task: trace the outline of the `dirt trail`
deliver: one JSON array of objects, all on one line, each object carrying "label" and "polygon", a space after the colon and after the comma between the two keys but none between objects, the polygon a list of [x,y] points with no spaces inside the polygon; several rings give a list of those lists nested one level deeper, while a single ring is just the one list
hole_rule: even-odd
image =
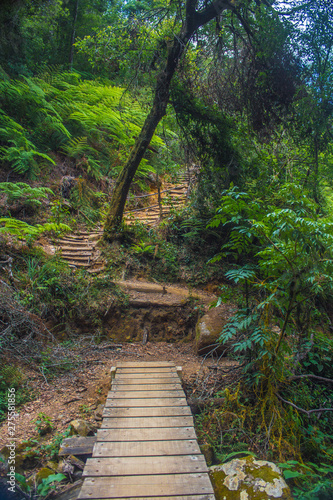
[{"label": "dirt trail", "polygon": [[[97,416],[95,411],[99,404],[103,404],[110,386],[110,368],[118,361],[136,360],[161,361],[171,361],[183,368],[183,385],[188,397],[205,398],[213,394],[221,383],[225,384],[226,376],[222,375],[224,368],[232,367],[235,363],[227,359],[215,360],[211,358],[203,358],[196,356],[193,344],[170,344],[163,342],[142,344],[134,343],[116,345],[108,343],[93,344],[93,337],[80,337],[73,350],[80,360],[79,366],[64,374],[48,381],[38,372],[28,366],[22,368],[26,378],[28,386],[35,394],[34,399],[18,409],[19,415],[16,421],[15,436],[17,443],[27,439],[38,439],[35,422],[38,414],[43,413],[49,418],[53,426],[52,435],[48,435],[44,438],[47,443],[55,434],[64,431],[72,419],[81,418],[89,422],[94,429],[98,428],[101,419]],[[6,420],[0,426],[0,449],[8,443],[7,428]]]}]

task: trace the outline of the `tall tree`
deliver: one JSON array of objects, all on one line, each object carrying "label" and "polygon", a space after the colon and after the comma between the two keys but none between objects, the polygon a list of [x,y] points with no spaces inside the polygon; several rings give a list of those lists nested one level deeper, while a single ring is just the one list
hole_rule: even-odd
[{"label": "tall tree", "polygon": [[170,84],[187,45],[199,28],[205,25],[222,14],[227,9],[232,10],[236,9],[234,0],[217,0],[207,3],[198,2],[198,0],[186,0],[185,6],[183,2],[179,2],[178,18],[180,19],[180,29],[167,44],[167,55],[164,67],[157,75],[153,104],[127,161],[118,178],[114,189],[109,211],[104,228],[104,239],[110,239],[121,223],[128,192],[135,173],[145,153],[157,126],[165,114],[169,99]]}]

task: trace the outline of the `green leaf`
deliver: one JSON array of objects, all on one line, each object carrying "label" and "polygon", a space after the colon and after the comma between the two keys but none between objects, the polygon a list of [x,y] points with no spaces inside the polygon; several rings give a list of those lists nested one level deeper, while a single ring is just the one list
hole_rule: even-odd
[{"label": "green leaf", "polygon": [[284,478],[286,479],[299,478],[303,478],[304,476],[304,474],[297,471],[288,470],[284,470],[283,473]]}]

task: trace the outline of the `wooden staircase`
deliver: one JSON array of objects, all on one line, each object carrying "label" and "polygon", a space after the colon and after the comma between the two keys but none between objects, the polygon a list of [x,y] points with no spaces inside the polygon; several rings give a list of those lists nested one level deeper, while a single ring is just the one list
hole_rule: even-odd
[{"label": "wooden staircase", "polygon": [[108,395],[104,411],[101,429],[97,433],[97,441],[94,446],[92,459],[88,459],[83,473],[84,481],[78,499],[83,500],[95,500],[100,499],[117,500],[211,500],[215,499],[204,457],[200,452],[193,425],[193,419],[184,394],[176,368],[172,362],[122,362],[112,369],[113,378],[111,390]]},{"label": "wooden staircase", "polygon": [[55,251],[61,251],[62,258],[68,262],[71,267],[76,268],[85,268],[90,272],[100,272],[104,267],[104,262],[102,261],[100,252],[97,246],[98,241],[102,235],[102,230],[89,233],[85,231],[81,231],[74,234],[68,235],[58,240],[55,246]]},{"label": "wooden staircase", "polygon": [[130,225],[136,222],[140,222],[149,226],[154,226],[161,222],[162,219],[166,218],[171,214],[173,210],[178,210],[186,205],[188,197],[189,184],[191,175],[191,172],[183,172],[178,175],[175,183],[164,183],[163,188],[161,191],[162,205],[162,215],[158,202],[158,193],[150,194],[138,197],[139,198],[149,197],[151,202],[147,207],[128,210],[124,213],[124,220]]},{"label": "wooden staircase", "polygon": [[[60,251],[62,258],[68,262],[73,269],[84,268],[91,273],[98,273],[104,269],[104,263],[97,245],[98,241],[102,236],[103,231],[101,229],[91,232],[81,231],[65,236],[57,241],[53,248],[53,252]],[[179,209],[184,206],[187,200],[190,173],[188,171],[178,174],[177,184],[166,183],[161,193],[162,199],[162,218],[167,218],[174,209]],[[147,207],[129,210],[124,213],[124,220],[130,225],[136,222],[140,222],[148,226],[154,226],[161,222],[161,217],[160,208],[157,202],[157,193],[136,197],[141,198],[150,197],[151,204]]]}]

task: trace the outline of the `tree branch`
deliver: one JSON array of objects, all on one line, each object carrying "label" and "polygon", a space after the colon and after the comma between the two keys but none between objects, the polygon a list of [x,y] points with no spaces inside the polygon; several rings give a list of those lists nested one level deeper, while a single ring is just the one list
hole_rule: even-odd
[{"label": "tree branch", "polygon": [[316,380],[324,382],[333,383],[333,379],[331,379],[314,375],[312,374],[306,374],[302,375],[296,375],[290,378],[289,380],[295,380],[305,378],[312,378]]},{"label": "tree branch", "polygon": [[333,408],[321,408],[309,410],[306,410],[299,407],[293,403],[284,399],[277,393],[276,392],[276,396],[283,402],[291,406],[297,410],[298,411],[305,414],[309,417],[312,413],[319,413],[325,411],[333,411]]}]

